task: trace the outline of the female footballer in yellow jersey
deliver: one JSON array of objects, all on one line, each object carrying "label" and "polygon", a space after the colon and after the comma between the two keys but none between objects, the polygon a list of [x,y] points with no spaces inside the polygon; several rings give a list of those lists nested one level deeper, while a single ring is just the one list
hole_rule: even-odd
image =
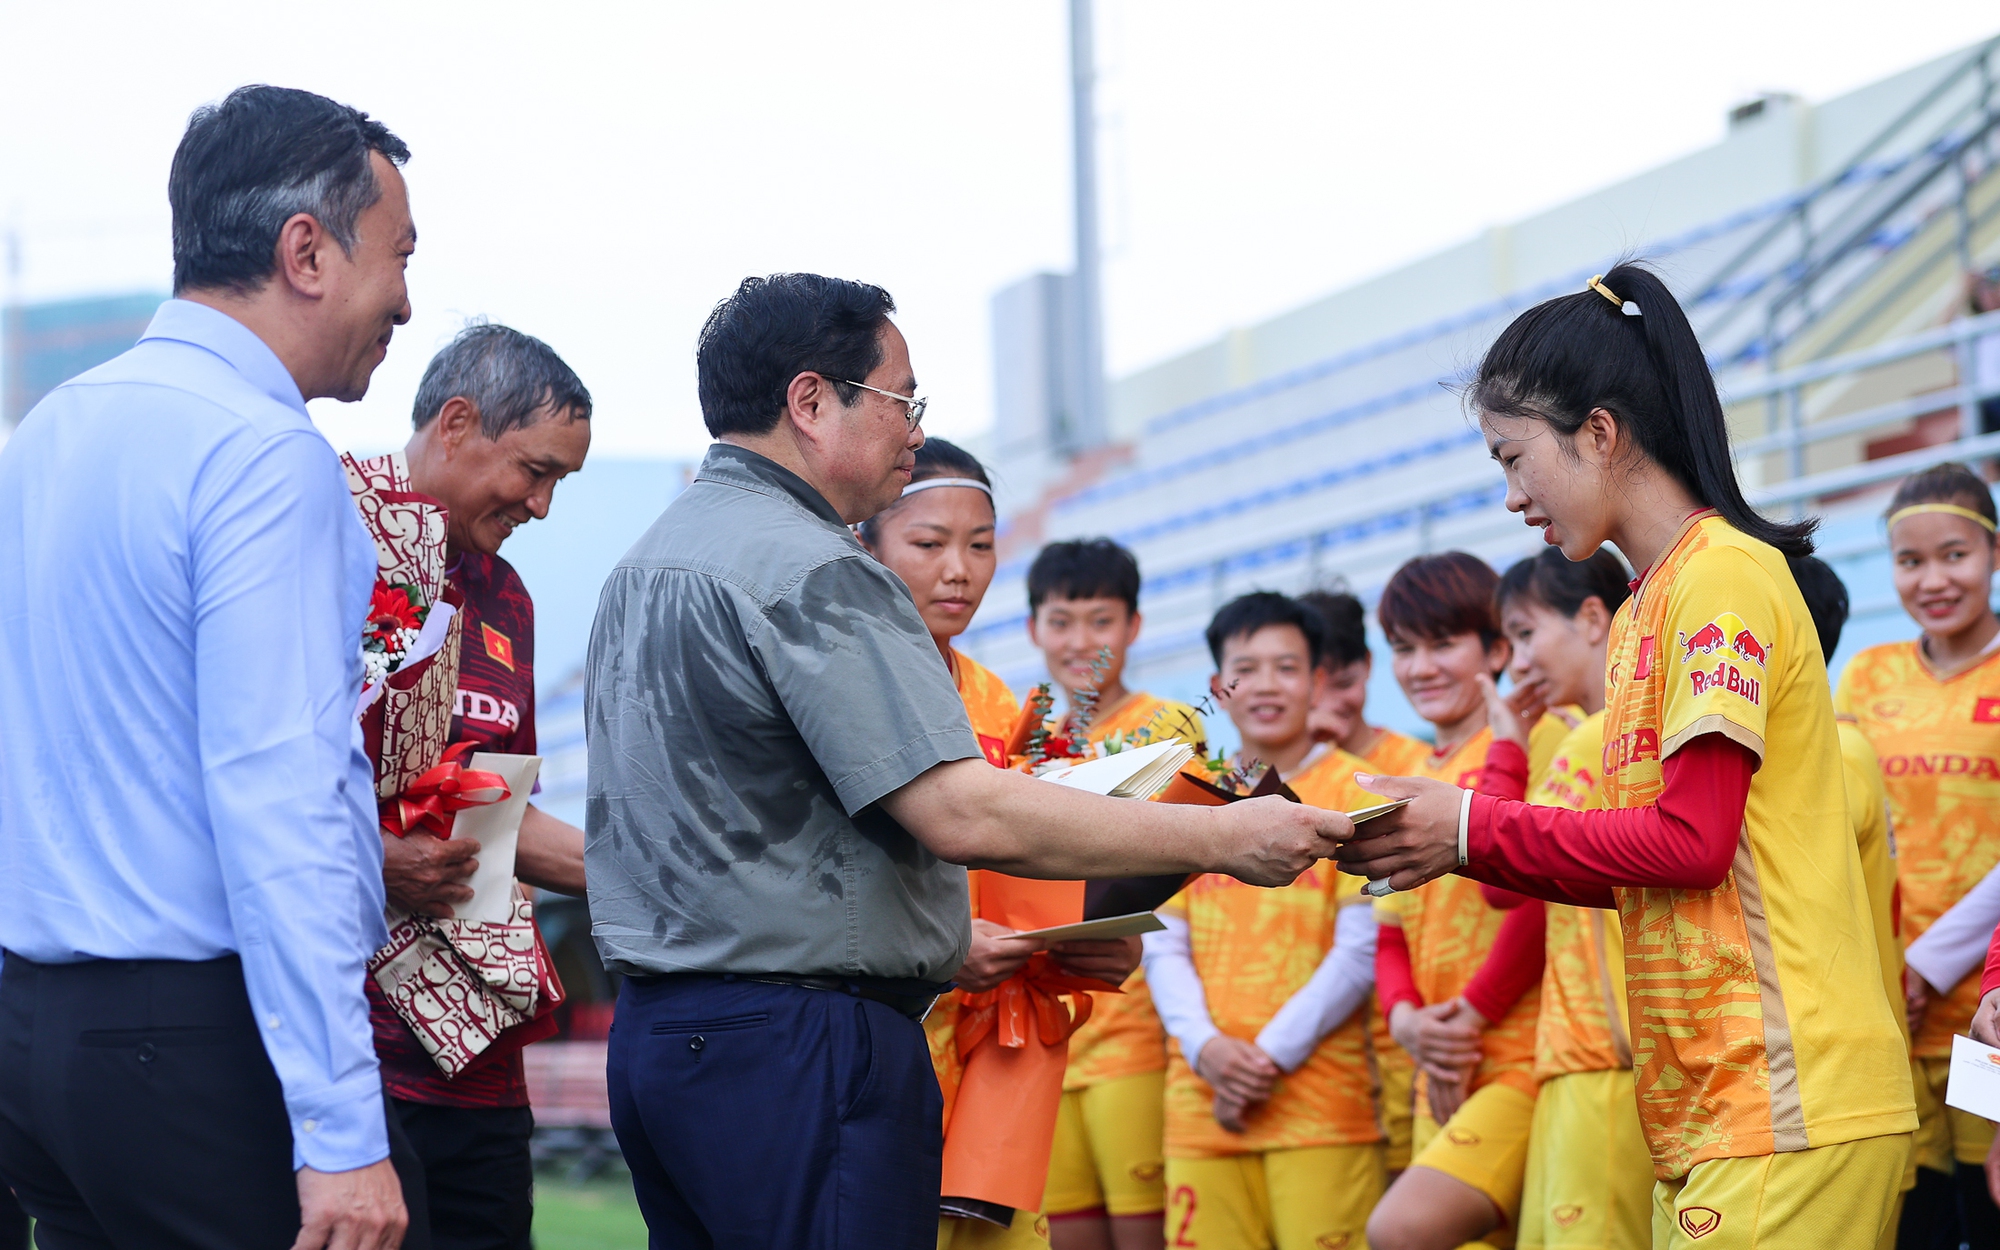
[{"label": "female footballer in yellow jersey", "polygon": [[[1304,1248],[1361,1244],[1368,1216],[1386,1181],[1365,1008],[1373,985],[1374,921],[1358,880],[1325,866],[1279,889],[1232,889],[1213,873],[1196,877],[1158,912],[1169,927],[1146,937],[1146,969],[1157,1009],[1172,1039],[1166,1085],[1167,1244],[1171,1246]],[[1315,745],[1306,725],[1325,641],[1320,616],[1285,595],[1254,591],[1221,607],[1206,636],[1218,669],[1211,686],[1242,737],[1236,766],[1273,768],[1303,802],[1317,806],[1367,799],[1351,779],[1359,761],[1336,748],[1302,770]]]},{"label": "female footballer in yellow jersey", "polygon": [[[1412,1161],[1369,1220],[1368,1237],[1376,1245],[1449,1248],[1491,1233],[1509,1234],[1516,1216],[1535,1088],[1532,1070],[1537,993],[1525,984],[1501,999],[1504,1012],[1490,1021],[1472,1003],[1471,987],[1501,930],[1506,914],[1488,904],[1475,881],[1448,879],[1378,904],[1377,986],[1396,1041],[1417,1060],[1419,1074]],[[1391,643],[1395,676],[1418,713],[1437,727],[1438,747],[1418,773],[1476,786],[1492,739],[1478,679],[1504,668],[1509,650],[1493,612],[1494,572],[1480,560],[1462,552],[1410,560],[1391,578],[1377,605],[1378,618]],[[1539,766],[1566,730],[1551,718],[1537,729]]]},{"label": "female footballer in yellow jersey", "polygon": [[[1867,648],[1849,661],[1836,694],[1836,709],[1853,719],[1879,757],[1897,845],[1901,938],[1914,942],[2000,861],[2000,636],[1988,590],[1995,566],[1994,505],[1988,486],[1962,465],[1946,463],[1903,482],[1889,508],[1889,535],[1894,583],[1904,607],[1923,630],[1917,639]],[[1913,969],[1906,977],[1920,1120],[1917,1142],[1918,1179],[1903,1216],[1907,1238],[1942,1224],[1946,1236],[1970,1237],[1974,1244],[2000,1243],[2000,1216],[1985,1188],[1982,1166],[1995,1137],[1991,1122],[1942,1104],[1953,1035],[1967,1032],[1979,999],[1977,970],[1954,985],[1930,986]]]},{"label": "female footballer in yellow jersey", "polygon": [[1775,523],[1749,508],[1734,477],[1723,411],[1701,350],[1681,309],[1655,274],[1624,264],[1577,294],[1548,301],[1517,318],[1488,351],[1468,394],[1509,484],[1508,504],[1574,560],[1611,541],[1645,573],[1614,621],[1608,651],[1602,809],[1578,812],[1489,799],[1427,778],[1371,779],[1369,788],[1412,804],[1360,828],[1338,857],[1377,891],[1408,889],[1455,872],[1555,902],[1618,907],[1621,914],[1639,1117],[1655,1164],[1654,1247],[1798,1246],[1873,1249],[1895,1205],[1916,1115],[1901,1033],[1882,990],[1866,887],[1847,816],[1834,711],[1816,635],[1784,556],[1809,553],[1810,523]]},{"label": "female footballer in yellow jersey", "polygon": [[[1546,958],[1536,1036],[1534,1074],[1540,1083],[1529,1145],[1517,1243],[1521,1250],[1643,1250],[1651,1244],[1652,1167],[1637,1116],[1625,995],[1623,951],[1617,912],[1550,903],[1546,909]],[[1519,736],[1515,710],[1574,703],[1589,714],[1560,744],[1544,777],[1526,795],[1528,802],[1582,811],[1599,805],[1606,651],[1613,615],[1629,596],[1625,565],[1607,550],[1573,564],[1555,550],[1547,550],[1508,569],[1497,592],[1502,627],[1514,649],[1509,668],[1515,694],[1505,703],[1489,693],[1489,712],[1497,733]]]},{"label": "female footballer in yellow jersey", "polygon": [[[1049,1243],[1040,1200],[1061,1092],[1066,1046],[1043,1047],[1038,1035],[1012,1053],[988,1035],[970,1048],[962,1041],[961,1017],[1009,979],[1030,975],[1047,987],[1051,960],[1062,975],[1119,983],[1133,968],[1132,952],[1124,941],[1064,943],[1037,965],[1035,943],[1004,938],[1008,932],[1074,922],[1082,917],[1082,882],[1039,882],[976,869],[968,875],[975,931],[972,951],[955,978],[960,989],[940,1001],[926,1020],[926,1031],[944,1099],[945,1155],[938,1241],[939,1250],[1026,1250]],[[994,512],[985,470],[973,456],[935,437],[922,447],[903,499],[859,528],[869,552],[903,578],[954,677],[981,748],[996,766],[1007,767],[1006,744],[1021,714],[1018,702],[996,675],[949,645],[968,625],[994,575]]]}]

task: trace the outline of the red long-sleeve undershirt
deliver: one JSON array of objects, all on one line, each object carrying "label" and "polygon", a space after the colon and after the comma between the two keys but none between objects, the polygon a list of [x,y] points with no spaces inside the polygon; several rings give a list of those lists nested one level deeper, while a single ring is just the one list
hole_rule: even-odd
[{"label": "red long-sleeve undershirt", "polygon": [[1698,737],[1663,762],[1663,790],[1655,805],[1583,812],[1538,806],[1476,794],[1472,800],[1468,830],[1467,877],[1548,901],[1595,907],[1615,907],[1614,885],[1706,890],[1717,887],[1726,877],[1736,853],[1751,781],[1758,763],[1753,751],[1718,732]]},{"label": "red long-sleeve undershirt", "polygon": [[[1543,903],[1512,891],[1482,884],[1481,889],[1490,905],[1510,911],[1481,966],[1462,991],[1462,997],[1489,1022],[1499,1021],[1543,975],[1546,929]],[[1382,926],[1377,935],[1377,992],[1386,1015],[1399,1000],[1422,1006],[1423,1000],[1415,985],[1407,941],[1400,926]],[[1513,742],[1496,741],[1490,749],[1477,791],[1517,799],[1526,794],[1528,756]]]},{"label": "red long-sleeve undershirt", "polygon": [[[1525,899],[1510,912],[1479,970],[1460,995],[1490,1023],[1500,1021],[1528,989],[1541,981],[1545,959],[1544,905],[1539,900]],[[1375,953],[1376,989],[1384,1016],[1390,1015],[1398,1001],[1422,1007],[1425,1000],[1415,985],[1412,961],[1404,932],[1400,925],[1386,924],[1379,926]]]},{"label": "red long-sleeve undershirt", "polygon": [[1424,1006],[1422,996],[1415,986],[1412,964],[1405,934],[1400,924],[1380,924],[1378,928],[1375,956],[1376,992],[1385,1018],[1392,1016],[1395,1005],[1406,1001],[1414,1006]]}]

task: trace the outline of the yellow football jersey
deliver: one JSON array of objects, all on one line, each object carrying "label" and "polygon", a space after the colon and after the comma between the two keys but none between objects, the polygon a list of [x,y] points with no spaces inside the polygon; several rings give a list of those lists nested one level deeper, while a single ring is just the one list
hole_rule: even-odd
[{"label": "yellow football jersey", "polygon": [[[1916,939],[2000,862],[2000,650],[1953,672],[1933,671],[1916,640],[1867,648],[1850,661],[1836,696],[1837,711],[1852,716],[1878,758],[1896,844],[1895,870],[1901,893],[1901,939],[1905,944]],[[1930,1006],[1912,1043],[1913,1054],[1926,1058],[1948,1058],[1953,1034],[1967,1032],[1979,998],[1977,969]]]},{"label": "yellow football jersey", "polygon": [[[1166,1065],[1166,1038],[1146,985],[1142,968],[1125,981],[1122,993],[1093,994],[1093,1015],[1070,1039],[1069,1065],[1064,1090],[1084,1089],[1108,1080],[1162,1070]],[[1143,733],[1158,741],[1178,737],[1200,750],[1205,746],[1205,732],[1199,713],[1187,705],[1135,692],[1091,725],[1087,736],[1096,743],[1116,735],[1128,736]]]},{"label": "yellow football jersey", "polygon": [[[1376,901],[1375,914],[1381,923],[1401,925],[1409,951],[1415,984],[1426,1004],[1442,1003],[1460,994],[1481,966],[1508,913],[1487,905],[1477,882],[1452,873],[1414,889]],[[1532,1097],[1537,1086],[1533,1071],[1540,989],[1529,989],[1502,1019],[1490,1023],[1481,1038],[1483,1057],[1470,1085],[1472,1092],[1498,1081]],[[1476,788],[1493,735],[1484,728],[1447,758],[1428,755],[1408,775],[1430,777],[1467,789]],[[1530,735],[1530,778],[1540,777],[1568,731],[1563,722],[1551,716],[1542,718]],[[1418,1073],[1420,1100],[1423,1074]]]},{"label": "yellow football jersey", "polygon": [[1660,1178],[1673,1180],[1707,1159],[1759,1156],[1908,1131],[1917,1125],[1907,1057],[1888,1003],[1854,989],[1880,979],[1868,894],[1847,812],[1834,712],[1813,624],[1782,555],[1705,511],[1690,520],[1615,617],[1609,646],[1602,788],[1606,808],[1652,805],[1662,792],[1662,760],[1699,736],[1721,732],[1758,756],[1733,869],[1716,889],[1619,888],[1640,1120]]},{"label": "yellow football jersey", "polygon": [[1413,775],[1432,754],[1431,744],[1385,728],[1363,759],[1367,771],[1380,775],[1393,776]]},{"label": "yellow football jersey", "polygon": [[[1631,1054],[1625,993],[1622,937],[1615,911],[1547,903],[1546,959],[1536,1040],[1535,1076],[1542,1082],[1563,1074],[1630,1068]],[[1531,803],[1580,811],[1598,807],[1604,716],[1602,712],[1585,717],[1563,741],[1542,780],[1528,794]]]},{"label": "yellow football jersey", "polygon": [[[1215,1025],[1225,1035],[1249,1041],[1311,977],[1333,945],[1337,910],[1360,896],[1361,879],[1338,872],[1332,863],[1321,863],[1287,886],[1271,889],[1248,886],[1225,874],[1202,874],[1161,910],[1187,919],[1191,954]],[[1326,1037],[1298,1070],[1281,1078],[1271,1098],[1248,1113],[1242,1134],[1227,1132],[1213,1119],[1214,1090],[1192,1070],[1176,1044],[1169,1040],[1166,1094],[1166,1149],[1169,1158],[1205,1158],[1280,1149],[1380,1141],[1368,1049],[1366,1010],[1362,1008]]]}]

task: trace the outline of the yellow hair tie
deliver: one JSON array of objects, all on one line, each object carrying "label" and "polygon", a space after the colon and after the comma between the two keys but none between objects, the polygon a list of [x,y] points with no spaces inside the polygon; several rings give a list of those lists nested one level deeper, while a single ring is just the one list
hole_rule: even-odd
[{"label": "yellow hair tie", "polygon": [[2000,531],[1993,520],[1974,510],[1956,504],[1940,503],[1924,503],[1904,507],[1891,514],[1885,523],[1890,530],[1901,520],[1916,514],[1948,514],[1971,520],[1991,532]]},{"label": "yellow hair tie", "polygon": [[1641,316],[1642,312],[1636,303],[1621,299],[1602,283],[1603,274],[1598,274],[1589,279],[1588,287],[1600,294],[1627,316]]}]

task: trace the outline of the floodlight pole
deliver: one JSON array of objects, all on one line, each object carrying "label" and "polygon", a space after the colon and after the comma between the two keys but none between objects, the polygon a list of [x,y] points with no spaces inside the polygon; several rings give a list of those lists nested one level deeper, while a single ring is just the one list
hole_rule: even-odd
[{"label": "floodlight pole", "polygon": [[1078,381],[1076,400],[1080,410],[1069,434],[1070,452],[1081,451],[1106,441],[1108,430],[1105,401],[1101,275],[1094,98],[1095,70],[1093,0],[1069,0],[1072,76],[1074,191],[1074,288]]}]

